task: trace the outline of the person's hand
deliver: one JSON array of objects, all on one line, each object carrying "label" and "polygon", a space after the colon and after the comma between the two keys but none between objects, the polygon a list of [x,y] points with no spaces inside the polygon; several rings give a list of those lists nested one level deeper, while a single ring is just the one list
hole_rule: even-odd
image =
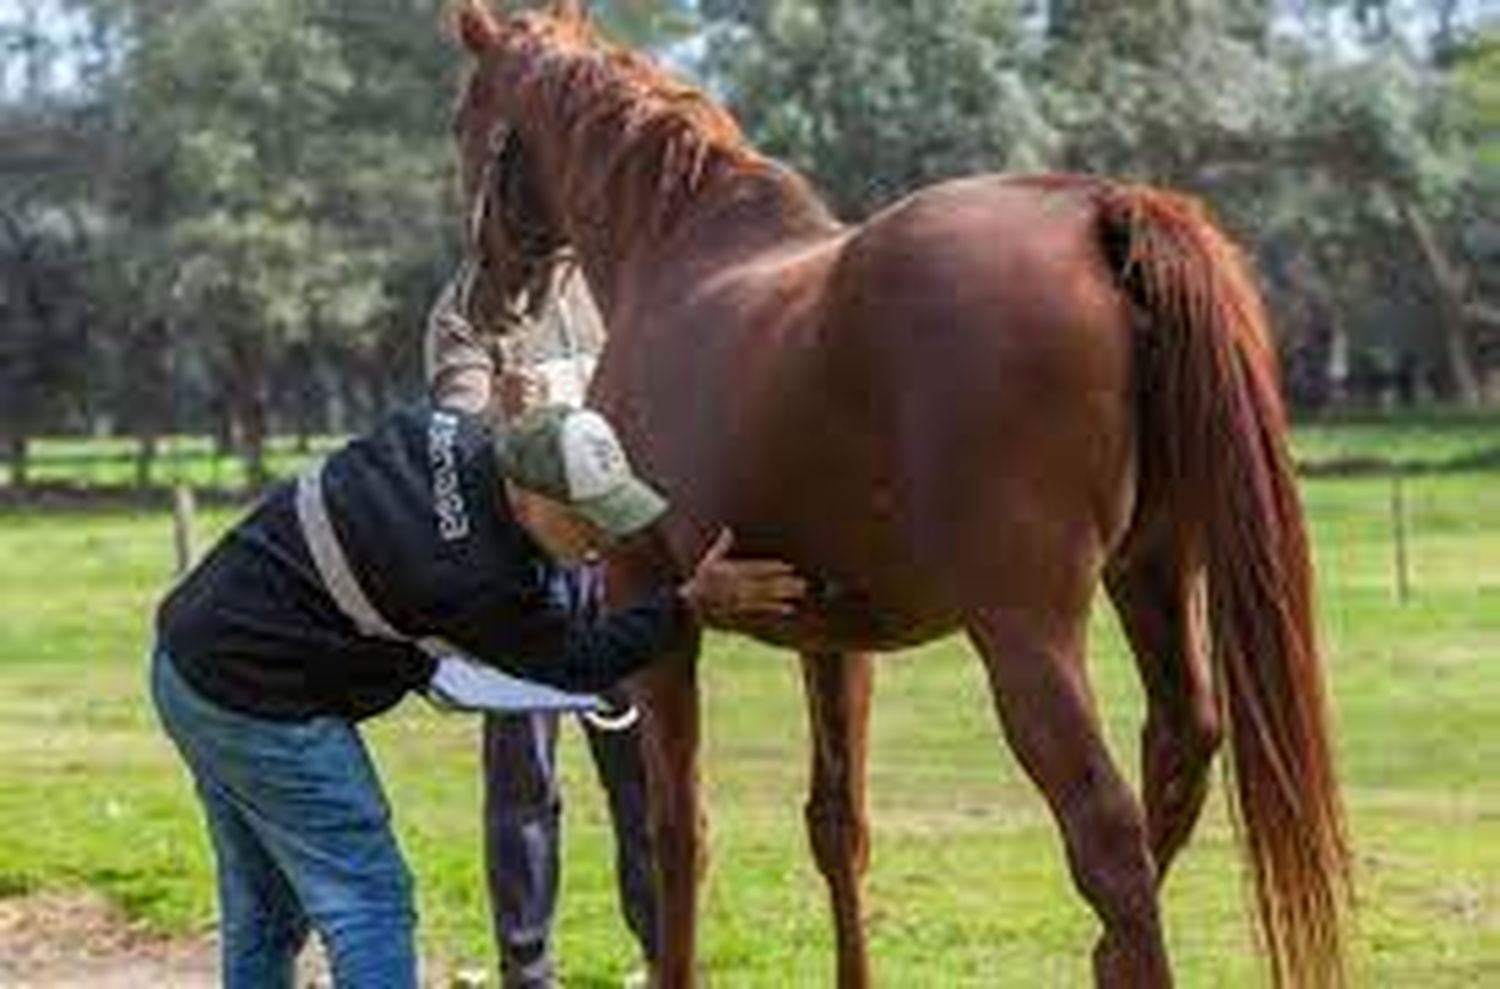
[{"label": "person's hand", "polygon": [[733,545],[733,534],[727,529],[723,529],[697,565],[692,575],[679,589],[681,596],[704,624],[722,628],[732,628],[749,620],[791,616],[808,590],[806,582],[788,563],[774,560],[741,560],[728,558]]},{"label": "person's hand", "polygon": [[548,401],[549,393],[545,378],[536,371],[523,367],[511,367],[499,372],[496,383],[498,403],[501,411],[507,419],[515,418],[541,406]]}]

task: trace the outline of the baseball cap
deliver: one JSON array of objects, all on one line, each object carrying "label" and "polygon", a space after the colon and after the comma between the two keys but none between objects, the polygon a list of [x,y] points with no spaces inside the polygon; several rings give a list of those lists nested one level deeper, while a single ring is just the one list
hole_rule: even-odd
[{"label": "baseball cap", "polygon": [[593,411],[562,405],[545,405],[497,428],[495,446],[500,469],[516,485],[568,505],[614,540],[642,530],[658,520],[667,511],[668,504],[658,492],[634,475],[616,434],[604,417]]}]

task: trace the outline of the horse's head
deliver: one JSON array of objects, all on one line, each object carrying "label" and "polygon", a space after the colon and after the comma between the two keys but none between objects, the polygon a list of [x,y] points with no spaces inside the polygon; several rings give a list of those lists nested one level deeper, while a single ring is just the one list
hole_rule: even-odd
[{"label": "horse's head", "polygon": [[562,36],[584,37],[584,16],[577,3],[556,2],[549,13],[525,12],[509,16],[493,13],[482,0],[467,0],[458,12],[458,34],[475,61],[455,113],[453,125],[458,148],[462,190],[470,221],[470,249],[474,266],[466,290],[468,315],[478,326],[505,332],[545,307],[568,247],[557,209],[541,176],[538,156],[523,137],[522,73],[543,47]]},{"label": "horse's head", "polygon": [[823,212],[799,180],[752,152],[732,117],[698,89],[671,76],[647,56],[613,45],[596,34],[576,2],[554,1],[548,10],[497,15],[483,0],[465,0],[458,13],[458,33],[475,62],[454,120],[464,188],[474,221],[474,248],[483,268],[474,281],[470,314],[484,325],[522,318],[546,303],[555,270],[571,247],[596,296],[607,308],[625,267],[661,242],[703,201],[703,193],[746,177],[770,178]]}]

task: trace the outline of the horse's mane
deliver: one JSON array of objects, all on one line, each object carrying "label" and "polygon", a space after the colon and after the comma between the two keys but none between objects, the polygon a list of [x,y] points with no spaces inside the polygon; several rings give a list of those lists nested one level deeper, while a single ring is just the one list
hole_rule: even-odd
[{"label": "horse's mane", "polygon": [[701,90],[671,76],[648,57],[605,40],[585,18],[523,14],[512,21],[514,51],[524,59],[515,81],[521,113],[561,134],[566,160],[562,194],[573,204],[596,204],[607,191],[617,195],[622,188],[649,200],[631,205],[654,233],[663,234],[708,185],[725,179],[760,178],[776,185],[801,208],[830,223],[833,219],[809,185],[791,169],[753,150],[732,115]]}]

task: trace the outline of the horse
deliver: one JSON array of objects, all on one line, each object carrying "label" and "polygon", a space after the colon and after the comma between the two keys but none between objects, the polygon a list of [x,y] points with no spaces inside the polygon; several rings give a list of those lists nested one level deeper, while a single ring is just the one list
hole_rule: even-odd
[{"label": "horse", "polygon": [[[1200,815],[1214,758],[1227,738],[1232,814],[1247,862],[1265,964],[1275,985],[1339,986],[1351,891],[1350,847],[1337,784],[1314,616],[1313,578],[1271,335],[1248,263],[1197,201],[1169,191],[1082,175],[978,176],[925,187],[857,225],[839,222],[795,171],[753,150],[727,111],[644,56],[606,42],[572,2],[541,11],[502,12],[465,0],[456,29],[472,61],[454,116],[461,188],[473,214],[468,312],[477,323],[508,333],[546,294],[560,266],[576,265],[598,303],[608,332],[588,399],[613,421],[642,473],[666,491],[675,511],[651,536],[610,553],[609,593],[624,597],[681,574],[720,525],[730,526],[742,551],[790,560],[813,584],[797,615],[749,623],[741,632],[800,653],[813,740],[806,828],[832,903],[840,987],[870,985],[862,881],[870,856],[865,781],[874,656],[963,630],[982,661],[1004,738],[1056,818],[1073,883],[1103,928],[1091,958],[1099,987],[1162,987],[1172,982],[1157,893]],[[659,985],[686,988],[695,981],[696,896],[706,860],[699,792],[698,634],[688,634],[631,686],[641,705],[660,898]],[[1101,585],[1118,612],[1146,691],[1140,798],[1106,749],[1085,668],[1087,614]]]}]

